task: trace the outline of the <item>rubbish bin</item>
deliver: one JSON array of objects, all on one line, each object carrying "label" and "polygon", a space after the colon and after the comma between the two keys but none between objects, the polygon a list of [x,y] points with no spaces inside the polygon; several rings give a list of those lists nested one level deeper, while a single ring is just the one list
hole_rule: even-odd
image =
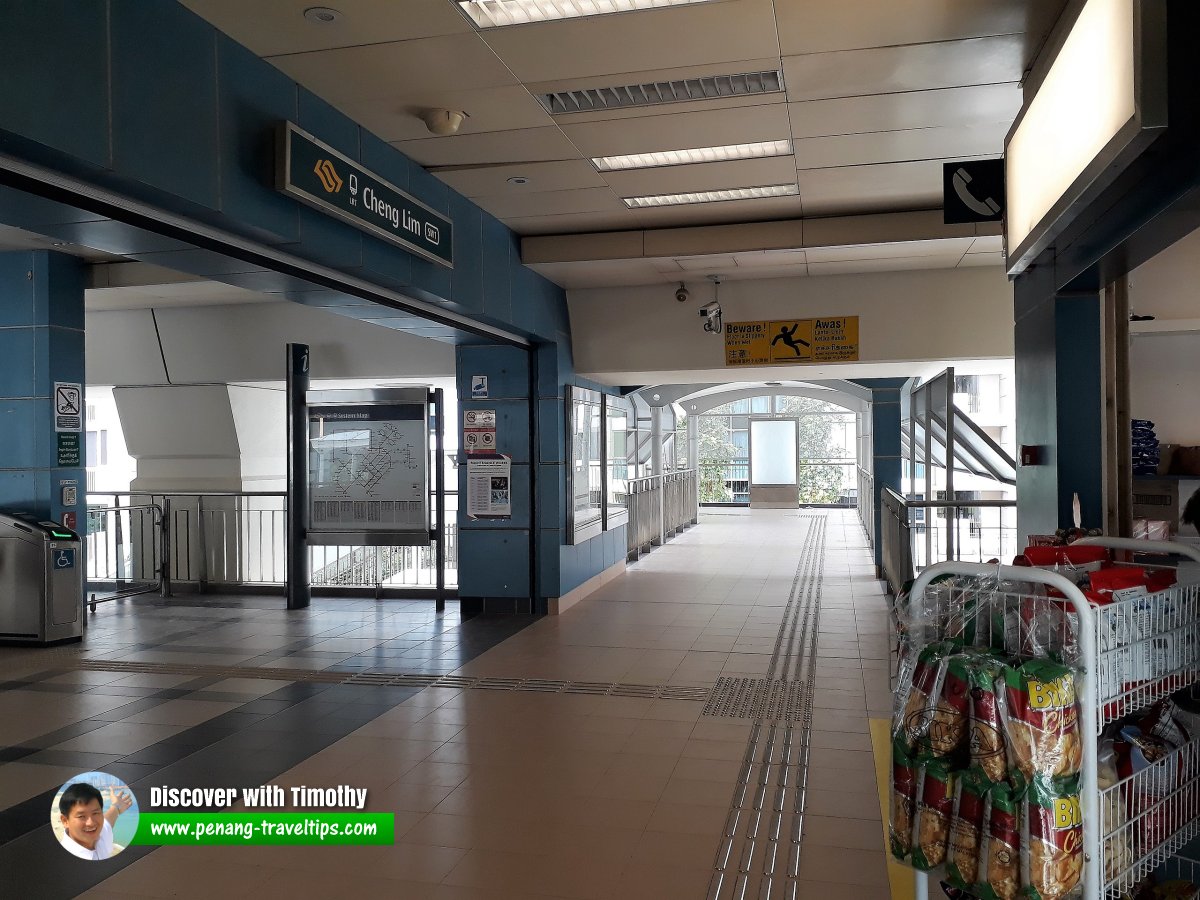
[{"label": "rubbish bin", "polygon": [[54,522],[42,521],[21,512],[0,511],[0,641],[45,644],[81,639],[84,627],[81,539],[77,533]]}]

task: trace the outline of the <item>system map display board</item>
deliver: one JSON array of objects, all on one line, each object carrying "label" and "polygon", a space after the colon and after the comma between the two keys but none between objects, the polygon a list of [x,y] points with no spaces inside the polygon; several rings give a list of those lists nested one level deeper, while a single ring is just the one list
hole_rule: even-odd
[{"label": "system map display board", "polygon": [[398,389],[367,391],[310,391],[308,406],[309,496],[308,541],[313,544],[428,544],[430,540],[429,437],[429,398],[425,390]]}]

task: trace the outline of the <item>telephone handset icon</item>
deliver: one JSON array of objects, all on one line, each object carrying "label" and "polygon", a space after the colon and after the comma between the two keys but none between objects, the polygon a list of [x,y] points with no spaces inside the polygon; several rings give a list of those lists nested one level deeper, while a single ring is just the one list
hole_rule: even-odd
[{"label": "telephone handset icon", "polygon": [[999,214],[1001,210],[1000,204],[991,197],[980,199],[968,188],[973,178],[964,168],[959,168],[955,173],[952,180],[956,192],[960,200],[970,209],[981,216],[992,217]]}]

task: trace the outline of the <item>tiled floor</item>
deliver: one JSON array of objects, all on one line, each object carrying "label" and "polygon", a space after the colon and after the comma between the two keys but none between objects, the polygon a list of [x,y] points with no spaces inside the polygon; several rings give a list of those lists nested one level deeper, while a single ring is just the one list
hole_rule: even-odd
[{"label": "tiled floor", "polygon": [[[238,671],[225,678],[74,670],[79,651],[1,651],[0,674],[0,760],[0,896],[25,898],[254,897],[324,898],[365,896],[370,891],[407,900],[639,900],[706,900],[754,722],[704,716],[700,700],[553,692],[270,682],[239,670],[250,667],[420,672],[610,684],[711,688],[719,678],[762,678],[778,657],[781,620],[793,591],[810,513],[719,510],[562,617],[459,624],[453,610],[441,621],[423,604],[323,601],[301,615],[275,609],[273,599],[181,606],[152,601],[100,611],[82,654],[88,658],[228,666]],[[806,809],[796,897],[886,897],[888,890],[868,716],[890,713],[884,602],[854,513],[830,511],[823,522],[825,538]],[[351,785],[369,789],[368,809],[395,813],[397,844],[391,847],[133,847],[108,863],[78,863],[53,845],[45,819],[52,791],[66,778],[90,767],[112,771],[134,786]]]}]

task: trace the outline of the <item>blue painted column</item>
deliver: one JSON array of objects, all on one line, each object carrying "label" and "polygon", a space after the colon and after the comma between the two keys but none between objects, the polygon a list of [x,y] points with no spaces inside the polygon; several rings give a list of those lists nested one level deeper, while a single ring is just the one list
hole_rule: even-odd
[{"label": "blue painted column", "polygon": [[[531,573],[532,496],[531,489],[530,352],[516,347],[496,345],[458,346],[457,351],[457,380],[460,411],[489,410],[496,411],[496,451],[512,458],[512,517],[505,519],[470,519],[467,514],[466,464],[459,466],[459,593],[463,617],[486,613],[533,613],[535,590]],[[487,398],[474,399],[471,384],[475,375],[488,378]],[[461,436],[462,422],[446,424],[458,429]]]},{"label": "blue painted column", "polygon": [[901,392],[907,380],[896,378],[879,378],[875,379],[860,379],[855,382],[871,389],[872,445],[872,465],[874,492],[873,539],[875,565],[882,566],[881,511],[880,492],[887,487],[902,495],[902,431]]},{"label": "blue painted column", "polygon": [[1099,294],[1063,294],[1055,291],[1053,266],[1034,266],[1015,280],[1015,357],[1017,445],[1040,447],[1041,457],[1038,465],[1017,468],[1018,527],[1022,540],[1030,534],[1053,533],[1057,528],[1072,526],[1072,496],[1079,494],[1083,527],[1104,527],[1103,454],[1102,303]]},{"label": "blue painted column", "polygon": [[[63,512],[84,509],[86,483],[83,434],[79,432],[79,458],[71,464],[61,464],[55,422],[53,397],[55,382],[85,384],[84,297],[84,267],[76,258],[46,251],[0,253],[0,508],[20,509],[41,517],[61,522]],[[78,502],[72,507],[62,506],[62,483],[72,481],[77,487]],[[87,413],[81,401],[80,415]]]}]

